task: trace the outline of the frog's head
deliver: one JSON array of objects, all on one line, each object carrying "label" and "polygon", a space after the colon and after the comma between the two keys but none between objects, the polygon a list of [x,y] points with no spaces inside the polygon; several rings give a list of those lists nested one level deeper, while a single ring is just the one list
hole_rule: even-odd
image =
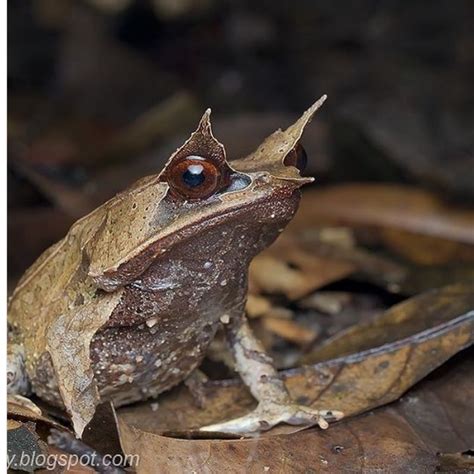
[{"label": "frog's head", "polygon": [[[189,138],[170,158],[160,174],[143,179],[123,194],[122,198],[109,201],[108,220],[113,222],[115,228],[120,227],[122,232],[107,233],[107,224],[94,243],[90,273],[104,289],[112,289],[137,274],[142,271],[156,258],[162,256],[182,241],[192,238],[200,242],[199,238],[213,228],[232,228],[246,222],[251,228],[251,232],[268,234],[267,242],[271,242],[289,221],[296,211],[300,196],[299,187],[314,180],[300,175],[306,160],[305,152],[299,142],[305,127],[327,97],[323,96],[304,113],[301,118],[284,131],[278,130],[268,137],[254,152],[245,158],[229,162],[226,158],[224,147],[213,135],[210,122],[210,109],[205,112],[196,131]],[[120,251],[110,253],[111,247]]]},{"label": "frog's head", "polygon": [[165,184],[168,189],[163,203],[168,209],[173,208],[176,219],[185,219],[189,222],[205,219],[208,223],[209,219],[221,216],[247,213],[251,209],[258,213],[258,220],[262,223],[268,220],[275,220],[278,212],[285,214],[283,217],[289,220],[295,211],[295,204],[298,200],[300,187],[314,179],[300,176],[306,164],[306,154],[300,142],[305,127],[316,111],[327,97],[323,96],[310,108],[305,112],[299,120],[284,131],[278,130],[268,137],[252,154],[239,160],[227,161],[224,147],[213,135],[210,122],[210,110],[206,111],[197,129],[180,149],[174,153],[159,176],[159,181]]},{"label": "frog's head", "polygon": [[271,195],[283,188],[293,190],[314,179],[302,177],[301,173],[306,165],[306,155],[303,148],[299,142],[305,127],[315,112],[325,100],[327,96],[323,96],[294,124],[284,131],[278,130],[266,139],[255,152],[244,158],[230,162],[227,161],[224,147],[212,134],[209,108],[204,114],[197,129],[183,146],[173,154],[160,175],[160,180],[168,185],[170,195],[184,203],[195,203],[208,204],[229,199],[237,199],[243,195],[253,202],[258,198]]}]

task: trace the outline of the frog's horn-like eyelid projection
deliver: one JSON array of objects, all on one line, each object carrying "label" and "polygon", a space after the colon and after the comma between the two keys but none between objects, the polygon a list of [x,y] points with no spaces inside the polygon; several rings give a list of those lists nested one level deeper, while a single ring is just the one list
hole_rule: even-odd
[{"label": "frog's horn-like eyelid projection", "polygon": [[[108,233],[99,230],[88,245],[88,254],[92,262],[89,268],[89,275],[99,287],[108,291],[112,291],[129,282],[149,266],[150,255],[145,252],[153,243],[166,240],[173,226],[156,230],[157,222],[156,217],[147,210],[149,202],[160,202],[165,199],[170,188],[166,180],[166,171],[174,159],[178,159],[202,152],[204,146],[220,159],[225,160],[224,148],[212,135],[209,117],[210,111],[206,110],[197,129],[184,144],[173,154],[163,172],[135,190],[129,191],[134,193],[133,202],[137,204],[132,214],[128,209],[129,201],[125,199],[114,199],[102,209],[102,213],[107,212],[107,219],[114,219],[118,227],[126,229],[132,227],[136,230],[131,234],[126,232]],[[243,159],[231,162],[233,170],[250,175],[268,174],[283,182],[289,183],[296,187],[312,182],[312,178],[301,177],[297,168],[283,164],[285,157],[297,144],[306,125],[325,99],[324,95],[310,108],[302,116],[297,122],[286,130],[274,132],[254,153]],[[107,251],[111,248],[117,249],[112,255]],[[226,161],[224,166],[229,166]]]},{"label": "frog's horn-like eyelid projection", "polygon": [[210,118],[211,110],[209,107],[204,113],[199,123],[197,128],[190,136],[181,147],[180,147],[172,154],[159,175],[161,181],[167,181],[167,173],[174,163],[189,156],[201,156],[212,160],[218,166],[224,166],[228,167],[224,145],[217,140],[213,134]]},{"label": "frog's horn-like eyelid projection", "polygon": [[285,159],[295,148],[298,144],[307,125],[311,120],[315,113],[323,104],[328,96],[324,95],[308,109],[303,114],[295,123],[283,131],[279,129],[265,139],[263,143],[252,153],[246,157],[232,162],[232,166],[237,170],[246,173],[252,172],[265,171],[274,177],[280,179],[293,182],[300,185],[311,182],[315,179],[301,176],[297,168],[285,165]]}]

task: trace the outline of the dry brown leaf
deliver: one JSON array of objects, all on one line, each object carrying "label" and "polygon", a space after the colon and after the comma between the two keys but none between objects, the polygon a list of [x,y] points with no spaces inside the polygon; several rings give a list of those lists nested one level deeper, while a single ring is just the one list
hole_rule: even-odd
[{"label": "dry brown leaf", "polygon": [[7,413],[9,420],[18,420],[24,422],[30,421],[35,423],[37,427],[43,426],[48,429],[53,427],[64,430],[69,430],[52,418],[44,414],[41,409],[28,399],[25,399],[26,403],[22,400],[23,397],[19,398],[8,396]]},{"label": "dry brown leaf", "polygon": [[265,329],[277,335],[290,342],[304,346],[312,343],[318,336],[317,332],[310,328],[305,327],[292,320],[273,317],[266,317],[262,319],[262,323]]},{"label": "dry brown leaf", "polygon": [[273,306],[263,315],[263,318],[267,318],[284,319],[288,320],[293,319],[295,315],[294,313],[291,309],[281,306]]},{"label": "dry brown leaf", "polygon": [[461,281],[474,283],[474,265],[465,263],[453,264],[424,266],[419,265],[411,267],[406,276],[399,284],[400,291],[404,294],[409,295],[414,295],[419,294],[434,288],[440,288],[455,282],[461,282]]},{"label": "dry brown leaf", "polygon": [[[363,412],[398,399],[410,387],[452,356],[472,343],[474,338],[474,313],[470,312],[472,293],[452,293],[452,300],[432,292],[421,300],[415,298],[407,303],[414,314],[420,315],[430,307],[444,308],[444,317],[434,322],[425,321],[424,325],[414,325],[411,333],[402,335],[400,339],[365,351],[309,366],[284,372],[288,387],[294,399],[320,409],[330,408],[343,411],[347,417]],[[141,430],[159,433],[166,431],[183,431],[244,414],[255,404],[249,393],[239,382],[210,382],[208,393],[209,400],[204,409],[196,409],[187,390],[180,389],[159,399],[160,409],[153,414],[148,403],[122,409],[120,413],[123,420]],[[267,436],[277,433],[296,431],[302,428],[284,426],[272,430]]]},{"label": "dry brown leaf", "polygon": [[432,265],[441,264],[449,262],[474,262],[474,246],[466,244],[462,245],[458,242],[425,235],[416,234],[401,230],[385,228],[381,230],[381,237],[387,247],[412,262],[424,265]]},{"label": "dry brown leaf", "polygon": [[[122,415],[119,422],[122,444],[125,452],[141,455],[137,473],[160,472],[238,473],[243,472],[327,472],[433,472],[439,462],[437,455],[440,445],[448,452],[464,451],[474,444],[472,398],[474,394],[474,365],[472,360],[450,363],[447,371],[440,368],[440,374],[413,390],[399,403],[350,420],[344,420],[324,431],[312,429],[288,435],[268,436],[242,440],[180,439],[155,433],[150,423],[143,425],[141,419],[135,420],[129,415]],[[156,415],[168,407],[161,406]],[[457,391],[452,390],[453,383],[458,387]],[[438,401],[433,406],[432,397]]]},{"label": "dry brown leaf", "polygon": [[298,248],[297,244],[293,245],[282,244],[278,240],[275,245],[266,251],[254,258],[250,266],[250,272],[249,276],[252,288],[256,291],[273,294],[283,294],[292,300],[300,298],[322,286],[345,277],[354,271],[355,267],[352,263],[325,258],[308,251]]},{"label": "dry brown leaf", "polygon": [[368,183],[364,184],[348,184],[307,191],[303,200],[293,225],[305,227],[310,223],[325,222],[392,228],[473,245],[474,237],[472,230],[474,223],[474,213],[470,211],[447,207],[435,196],[423,190],[406,186]]},{"label": "dry brown leaf", "polygon": [[23,424],[18,421],[10,419],[7,419],[7,430],[11,430],[19,428],[22,426],[22,425]]},{"label": "dry brown leaf", "polygon": [[246,314],[251,318],[255,318],[261,316],[270,310],[272,306],[272,304],[269,299],[259,295],[249,294],[247,299],[246,306]]},{"label": "dry brown leaf", "polygon": [[460,283],[447,286],[437,290],[432,290],[403,302],[393,307],[369,321],[355,325],[326,340],[303,358],[302,363],[309,364],[366,350],[375,347],[393,343],[399,340],[440,325],[447,324],[455,317],[462,314],[467,314],[474,319],[474,283]]}]

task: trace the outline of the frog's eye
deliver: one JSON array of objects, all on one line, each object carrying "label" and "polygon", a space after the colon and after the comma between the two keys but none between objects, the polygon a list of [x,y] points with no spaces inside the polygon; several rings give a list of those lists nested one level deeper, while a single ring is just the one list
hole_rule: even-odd
[{"label": "frog's eye", "polygon": [[285,157],[284,162],[285,166],[293,166],[297,168],[301,172],[305,171],[307,164],[307,156],[306,152],[303,147],[299,142],[294,149]]},{"label": "frog's eye", "polygon": [[222,188],[228,182],[228,178],[211,160],[198,156],[189,156],[175,163],[169,171],[167,180],[172,192],[185,199],[204,199],[210,196]]}]

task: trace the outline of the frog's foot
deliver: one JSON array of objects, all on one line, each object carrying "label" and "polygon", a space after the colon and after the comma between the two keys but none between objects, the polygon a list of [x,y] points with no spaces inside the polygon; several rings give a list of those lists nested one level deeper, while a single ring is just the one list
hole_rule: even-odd
[{"label": "frog's foot", "polygon": [[267,430],[280,423],[286,423],[292,425],[299,425],[308,426],[319,425],[320,428],[325,429],[328,427],[328,421],[337,421],[343,417],[343,413],[339,411],[327,410],[320,410],[296,404],[260,403],[256,409],[247,415],[225,422],[210,425],[200,428],[200,431],[207,431],[238,434],[252,434]]}]

